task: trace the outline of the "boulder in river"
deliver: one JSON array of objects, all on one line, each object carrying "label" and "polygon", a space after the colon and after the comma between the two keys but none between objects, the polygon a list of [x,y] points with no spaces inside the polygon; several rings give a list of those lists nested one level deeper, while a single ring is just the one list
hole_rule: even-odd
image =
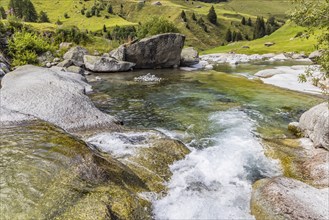
[{"label": "boulder in river", "polygon": [[135,68],[163,68],[178,67],[180,64],[181,54],[184,44],[185,40],[185,36],[181,34],[173,33],[166,33],[157,35],[147,38],[142,39],[132,44],[126,45],[125,57],[125,61],[131,62],[136,64]]},{"label": "boulder in river", "polygon": [[322,56],[322,51],[321,50],[317,50],[313,52],[312,52],[309,56],[308,58],[315,62],[316,62],[317,59]]},{"label": "boulder in river", "polygon": [[30,65],[26,65],[18,68],[14,71],[7,74],[2,80],[2,85],[0,97],[2,106],[10,110],[16,111],[26,115],[30,115],[57,125],[67,131],[76,132],[83,130],[91,130],[95,132],[99,129],[117,129],[120,127],[116,123],[116,119],[113,117],[104,113],[97,109],[85,93],[90,89],[90,85],[85,82],[85,78],[78,74],[60,71],[60,68],[47,69]]},{"label": "boulder in river", "polygon": [[300,181],[285,177],[275,177],[259,180],[253,186],[253,190],[251,202],[252,214],[256,216],[256,219],[271,219],[275,220],[284,219],[328,219],[329,207],[329,193],[328,188],[322,189],[321,190],[308,185]]},{"label": "boulder in river", "polygon": [[188,47],[190,48],[184,48],[181,53],[181,61],[180,65],[183,66],[191,66],[196,64],[199,63],[199,56],[198,51],[197,51],[192,47]]},{"label": "boulder in river", "polygon": [[315,106],[304,113],[302,115],[300,118],[299,123],[300,128],[306,137],[309,137],[313,142],[315,147],[322,147],[328,150],[329,150],[329,110],[328,101],[323,103]]},{"label": "boulder in river", "polygon": [[84,55],[87,55],[88,53],[88,51],[86,49],[79,46],[75,46],[77,47],[73,47],[68,51],[64,54],[63,58],[66,60],[71,60],[74,64],[78,66],[82,66],[84,61],[83,59]]},{"label": "boulder in river", "polygon": [[135,65],[134,63],[122,61],[119,61],[115,59],[110,57],[106,57],[96,56],[85,55],[84,58],[84,63],[86,68],[93,72],[122,72],[131,70]]},{"label": "boulder in river", "polygon": [[282,70],[278,69],[264,69],[266,70],[261,70],[256,73],[255,76],[257,76],[263,78],[268,78],[278,74],[283,74],[284,72]]}]

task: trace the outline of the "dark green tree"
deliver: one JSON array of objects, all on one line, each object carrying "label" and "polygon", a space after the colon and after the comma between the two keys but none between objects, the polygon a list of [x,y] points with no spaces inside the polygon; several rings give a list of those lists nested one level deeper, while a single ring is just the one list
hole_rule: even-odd
[{"label": "dark green tree", "polygon": [[187,20],[186,14],[184,10],[183,9],[181,13],[181,17],[185,23]]},{"label": "dark green tree", "polygon": [[67,14],[69,13],[64,13],[64,18],[68,19],[69,18],[71,17]]},{"label": "dark green tree", "polygon": [[225,41],[226,40],[228,42],[232,42],[232,33],[230,29],[228,29],[226,33]]},{"label": "dark green tree", "polygon": [[197,21],[197,19],[195,13],[193,13],[192,16],[192,20]]},{"label": "dark green tree", "polygon": [[232,34],[232,41],[235,41],[237,33],[235,32],[237,31],[233,31]]},{"label": "dark green tree", "polygon": [[237,32],[235,37],[234,41],[239,41],[243,40],[243,38],[241,32]]},{"label": "dark green tree", "polygon": [[246,20],[244,16],[241,21],[242,26],[243,25],[246,25]]},{"label": "dark green tree", "polygon": [[44,23],[49,23],[50,21],[46,12],[42,11],[40,11],[39,16],[39,22]]},{"label": "dark green tree", "polygon": [[249,18],[247,24],[248,26],[252,26],[252,21],[250,17]]},{"label": "dark green tree", "polygon": [[8,8],[11,14],[20,19],[24,18],[23,17],[23,12],[24,4],[23,0],[10,0],[9,3]]},{"label": "dark green tree", "polygon": [[30,0],[24,0],[23,16],[23,20],[27,22],[37,22],[38,20],[38,15],[36,11],[34,6]]},{"label": "dark green tree", "polygon": [[109,14],[113,14],[113,10],[112,5],[109,5],[107,10]]},{"label": "dark green tree", "polygon": [[105,23],[103,26],[103,31],[104,33],[108,31],[107,30]]},{"label": "dark green tree", "polygon": [[209,21],[213,24],[217,24],[217,15],[215,11],[214,6],[212,6],[209,11],[207,17]]},{"label": "dark green tree", "polygon": [[0,7],[0,19],[3,18],[1,19],[6,19],[7,17],[7,15],[5,9],[2,7]]},{"label": "dark green tree", "polygon": [[257,17],[255,24],[254,31],[254,39],[260,38],[265,36],[266,35],[266,31],[265,22],[263,17]]}]

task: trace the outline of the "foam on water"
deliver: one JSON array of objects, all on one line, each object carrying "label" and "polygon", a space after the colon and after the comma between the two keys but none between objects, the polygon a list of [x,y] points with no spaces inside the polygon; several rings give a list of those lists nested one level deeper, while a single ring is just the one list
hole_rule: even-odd
[{"label": "foam on water", "polygon": [[245,112],[234,110],[230,110],[225,112],[219,112],[212,114],[209,118],[213,126],[220,128],[217,134],[214,135],[215,143],[210,147],[200,150],[192,148],[192,152],[183,160],[177,162],[171,166],[171,170],[174,174],[168,184],[169,191],[166,196],[158,200],[153,201],[154,211],[154,215],[156,219],[254,219],[250,212],[250,200],[252,187],[252,183],[259,178],[276,175],[280,173],[277,163],[266,158],[260,143],[253,133],[255,122],[250,119]]},{"label": "foam on water", "polygon": [[121,158],[135,154],[138,148],[149,147],[149,140],[152,138],[158,138],[160,137],[158,133],[149,131],[150,132],[131,132],[121,133],[117,132],[111,133],[102,133],[92,137],[87,140],[87,142],[93,145],[102,151],[109,153],[117,158]]}]

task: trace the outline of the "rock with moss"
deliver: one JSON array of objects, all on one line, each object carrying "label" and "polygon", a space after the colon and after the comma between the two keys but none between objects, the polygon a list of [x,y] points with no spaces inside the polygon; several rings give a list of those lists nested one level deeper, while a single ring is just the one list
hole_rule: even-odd
[{"label": "rock with moss", "polygon": [[199,60],[199,55],[197,51],[192,47],[188,47],[183,49],[181,55],[181,60],[180,65],[183,66],[190,66],[198,64],[200,59]]},{"label": "rock with moss", "polygon": [[310,138],[313,142],[315,147],[322,147],[328,150],[329,150],[329,107],[328,102],[325,102],[316,106],[315,106],[301,115],[299,122],[299,124],[300,128],[306,137]]},{"label": "rock with moss", "polygon": [[292,122],[288,124],[288,130],[292,132],[292,133],[298,137],[302,137],[302,132],[298,122]]},{"label": "rock with moss", "polygon": [[321,190],[308,185],[297,180],[285,177],[275,177],[273,178],[263,179],[258,181],[253,185],[253,189],[251,203],[252,214],[258,219],[271,219],[275,220],[294,219],[327,219],[329,216],[329,193],[328,188]]}]

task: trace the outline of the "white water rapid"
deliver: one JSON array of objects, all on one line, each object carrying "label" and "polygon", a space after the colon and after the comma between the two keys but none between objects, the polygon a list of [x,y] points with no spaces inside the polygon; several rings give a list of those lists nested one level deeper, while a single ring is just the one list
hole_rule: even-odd
[{"label": "white water rapid", "polygon": [[254,219],[250,212],[250,200],[253,182],[258,179],[265,176],[274,176],[280,173],[279,167],[277,163],[265,157],[262,146],[259,139],[255,137],[253,131],[255,128],[255,122],[248,117],[246,113],[235,109],[224,112],[217,112],[208,117],[213,126],[219,126],[222,130],[214,135],[215,144],[207,148],[199,150],[191,148],[192,152],[183,160],[177,162],[170,167],[173,175],[167,185],[169,189],[168,194],[164,197],[158,200],[153,201],[154,211],[154,217],[157,219],[212,219]]}]

